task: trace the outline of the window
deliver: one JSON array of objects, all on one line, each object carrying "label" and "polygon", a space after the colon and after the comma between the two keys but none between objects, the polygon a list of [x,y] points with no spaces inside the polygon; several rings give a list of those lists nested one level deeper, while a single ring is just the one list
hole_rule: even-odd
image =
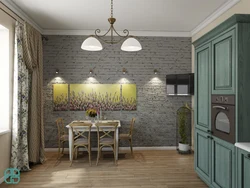
[{"label": "window", "polygon": [[10,114],[11,116],[10,109],[10,102],[11,98],[10,87],[10,49],[9,38],[10,40],[9,34],[9,30],[3,26],[1,24],[0,26],[0,88],[1,86],[0,93],[0,132],[2,132],[10,129]]}]

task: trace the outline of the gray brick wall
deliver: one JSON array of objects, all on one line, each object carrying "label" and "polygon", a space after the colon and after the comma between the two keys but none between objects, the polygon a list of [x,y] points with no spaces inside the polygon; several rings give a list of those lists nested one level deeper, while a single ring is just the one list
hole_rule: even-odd
[{"label": "gray brick wall", "polygon": [[[142,51],[134,53],[124,52],[120,50],[120,44],[116,45],[104,45],[104,50],[97,52],[89,52],[81,50],[80,45],[87,36],[47,36],[49,41],[44,41],[44,93],[45,107],[44,112],[45,134],[45,144],[47,148],[57,147],[57,131],[55,121],[58,117],[64,117],[66,124],[74,120],[84,119],[84,112],[66,111],[62,112],[58,112],[53,111],[52,98],[52,84],[57,83],[98,83],[102,84],[125,83],[135,83],[137,86],[137,111],[104,112],[108,119],[120,119],[122,123],[122,127],[120,132],[127,132],[129,124],[132,117],[136,117],[136,122],[134,132],[134,146],[172,146],[176,144],[176,131],[175,133],[176,110],[186,102],[191,103],[191,97],[170,97],[166,95],[166,85],[165,78],[166,74],[183,73],[191,73],[191,38],[167,37],[140,37],[140,41],[143,47]],[[89,72],[90,68],[94,70],[93,78],[90,78]],[[123,68],[126,68],[128,72],[125,76],[121,73]],[[122,141],[121,146],[128,146],[128,143]],[[57,68],[61,72],[57,75],[54,73]],[[159,71],[157,75],[154,75],[154,68]]]}]

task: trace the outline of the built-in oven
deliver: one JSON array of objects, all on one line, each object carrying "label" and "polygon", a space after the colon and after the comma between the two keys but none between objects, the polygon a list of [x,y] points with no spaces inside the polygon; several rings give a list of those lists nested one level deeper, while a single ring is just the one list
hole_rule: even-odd
[{"label": "built-in oven", "polygon": [[211,112],[212,123],[211,121],[212,129],[212,134],[217,137],[224,140],[234,144],[235,142],[235,96],[233,95],[212,95],[211,101],[212,103],[211,109],[212,113]]}]

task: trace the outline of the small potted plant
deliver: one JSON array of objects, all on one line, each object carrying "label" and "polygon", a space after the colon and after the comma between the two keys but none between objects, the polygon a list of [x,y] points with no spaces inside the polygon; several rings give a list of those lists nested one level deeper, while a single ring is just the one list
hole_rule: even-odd
[{"label": "small potted plant", "polygon": [[86,111],[86,115],[90,117],[92,122],[94,122],[94,120],[97,115],[97,111],[94,109],[89,109]]},{"label": "small potted plant", "polygon": [[188,152],[190,150],[190,146],[188,142],[188,139],[186,127],[187,119],[187,115],[190,110],[190,108],[186,105],[182,107],[178,110],[178,125],[179,129],[178,129],[180,137],[179,147],[179,151],[182,152]]}]

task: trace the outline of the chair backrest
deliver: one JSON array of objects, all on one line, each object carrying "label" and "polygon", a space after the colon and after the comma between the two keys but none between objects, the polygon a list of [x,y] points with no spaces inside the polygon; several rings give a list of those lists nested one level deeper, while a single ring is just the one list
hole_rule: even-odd
[{"label": "chair backrest", "polygon": [[130,126],[129,135],[132,136],[135,122],[136,119],[134,118],[132,118]]},{"label": "chair backrest", "polygon": [[[68,125],[70,126],[72,133],[73,137],[72,138],[72,143],[74,143],[74,141],[78,138],[83,138],[88,139],[88,142],[90,142],[90,138],[92,123],[78,122],[74,122]],[[87,133],[87,136],[83,134],[86,133]],[[81,127],[81,129],[78,128]]]},{"label": "chair backrest", "polygon": [[97,123],[95,124],[97,128],[97,133],[98,143],[99,143],[101,138],[106,138],[104,137],[112,138],[114,139],[114,143],[115,143],[115,137],[118,125],[118,122],[108,122],[106,123]]},{"label": "chair backrest", "polygon": [[58,118],[56,121],[58,132],[58,137],[61,138],[59,137],[66,134],[65,126],[64,128],[64,122],[63,118]]}]

